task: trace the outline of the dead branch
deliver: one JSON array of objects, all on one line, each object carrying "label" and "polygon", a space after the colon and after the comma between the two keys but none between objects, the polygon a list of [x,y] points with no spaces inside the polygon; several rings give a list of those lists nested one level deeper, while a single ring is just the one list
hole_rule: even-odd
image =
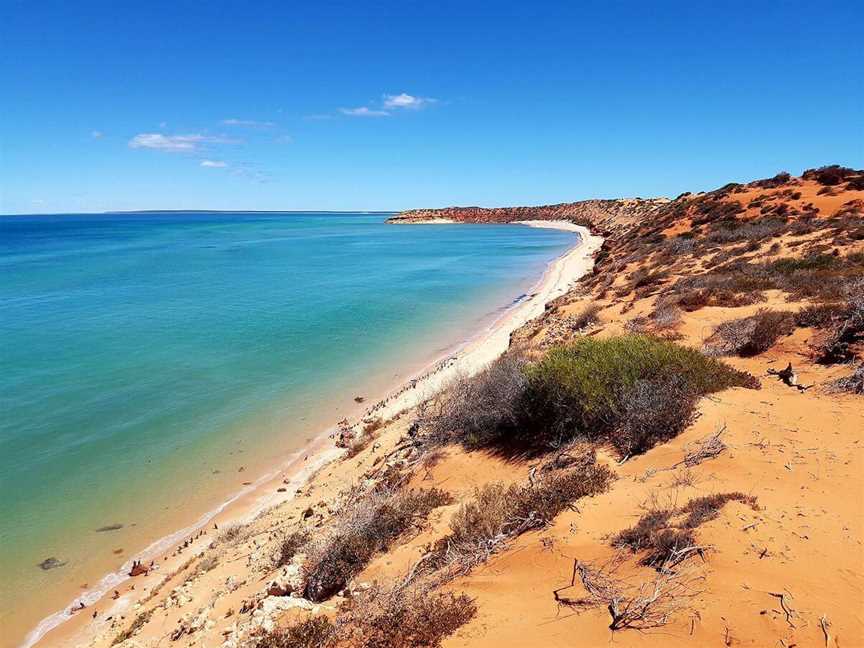
[{"label": "dead branch", "polygon": [[[634,585],[613,576],[621,564],[621,559],[617,557],[599,569],[576,560],[570,585],[555,590],[553,594],[559,605],[583,609],[605,605],[612,619],[609,626],[610,630],[636,629],[641,630],[663,626],[676,614],[684,610],[701,591],[697,585],[704,579],[689,568],[675,569],[668,562],[661,566],[653,580]],[[562,597],[561,592],[575,585],[577,575],[586,594],[578,598]],[[696,551],[695,547],[686,550]]]},{"label": "dead branch", "polygon": [[792,596],[785,593],[780,593],[768,592],[770,595],[779,599],[781,606],[785,614],[786,620],[790,627],[795,628],[795,624],[790,620],[795,616],[795,611],[786,601],[787,596],[791,597]]}]

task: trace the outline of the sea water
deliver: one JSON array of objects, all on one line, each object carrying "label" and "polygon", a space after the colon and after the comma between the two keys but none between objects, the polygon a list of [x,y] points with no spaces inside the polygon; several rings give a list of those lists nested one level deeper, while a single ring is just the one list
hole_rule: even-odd
[{"label": "sea water", "polygon": [[488,322],[538,279],[546,265],[576,242],[575,233],[513,225],[387,225],[383,214],[245,213],[174,213],[0,216],[0,591],[0,624],[4,646],[20,643],[29,627],[94,584],[107,569],[115,569],[151,541],[199,515],[351,411],[354,397],[372,394],[401,379]]}]

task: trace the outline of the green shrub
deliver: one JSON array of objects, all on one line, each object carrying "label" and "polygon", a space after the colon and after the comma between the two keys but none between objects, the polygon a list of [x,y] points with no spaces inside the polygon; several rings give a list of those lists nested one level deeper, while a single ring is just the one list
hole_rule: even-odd
[{"label": "green shrub", "polygon": [[[629,335],[601,340],[590,338],[580,339],[570,346],[554,348],[539,363],[528,368],[529,386],[525,406],[526,423],[519,432],[538,444],[555,444],[578,435],[593,439],[611,436],[611,440],[620,449],[632,444],[616,441],[615,431],[620,429],[627,414],[633,411],[627,404],[635,392],[651,385],[655,387],[655,407],[670,406],[687,420],[696,400],[688,395],[700,396],[734,386],[756,387],[759,383],[752,376],[735,370],[692,349],[659,339],[641,335]],[[658,440],[680,432],[680,425],[669,422],[670,428],[655,431]],[[647,439],[635,445],[643,450],[652,445]],[[677,376],[677,386],[672,390],[670,376]],[[677,406],[684,400],[685,407]]]}]

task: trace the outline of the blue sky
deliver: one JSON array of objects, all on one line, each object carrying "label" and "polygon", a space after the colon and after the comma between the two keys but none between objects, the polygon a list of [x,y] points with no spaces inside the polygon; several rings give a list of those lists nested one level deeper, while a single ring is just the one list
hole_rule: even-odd
[{"label": "blue sky", "polygon": [[1,0],[2,104],[0,111],[0,213],[162,208],[265,209],[398,209],[424,206],[538,204],[598,197],[669,195],[830,163],[864,167],[864,48],[864,10],[854,2],[715,2],[309,2],[40,2]]}]

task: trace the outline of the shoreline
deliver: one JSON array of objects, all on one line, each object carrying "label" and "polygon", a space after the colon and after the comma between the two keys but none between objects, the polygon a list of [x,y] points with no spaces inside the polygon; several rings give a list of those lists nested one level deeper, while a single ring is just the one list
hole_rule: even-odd
[{"label": "shoreline", "polygon": [[[20,647],[27,648],[49,642],[77,645],[87,640],[88,628],[72,621],[89,619],[89,612],[71,613],[71,606],[83,600],[88,608],[102,602],[114,590],[133,578],[141,587],[139,593],[154,587],[164,574],[173,572],[187,559],[180,555],[188,549],[193,555],[210,544],[213,538],[205,533],[211,523],[220,528],[250,522],[263,512],[292,500],[300,489],[317,473],[345,453],[332,442],[337,423],[333,423],[299,450],[187,526],[160,538],[132,557],[117,571],[103,576],[97,585],[72,601],[69,606],[46,617],[28,633]],[[457,375],[476,373],[508,349],[511,333],[544,312],[546,304],[567,292],[575,282],[593,267],[593,256],[604,240],[587,229],[568,221],[516,221],[512,224],[572,231],[579,234],[580,241],[549,263],[540,278],[526,295],[510,305],[486,327],[456,344],[452,349],[385,393],[385,397],[366,409],[349,426],[355,430],[373,419],[389,420],[410,409],[442,389]],[[131,577],[127,575],[135,559],[145,564],[163,557],[147,576]],[[119,613],[132,605],[129,590],[113,602],[112,611]],[[450,224],[455,222],[447,219],[432,219],[411,224]],[[195,539],[182,549],[177,548],[190,536]]]}]

